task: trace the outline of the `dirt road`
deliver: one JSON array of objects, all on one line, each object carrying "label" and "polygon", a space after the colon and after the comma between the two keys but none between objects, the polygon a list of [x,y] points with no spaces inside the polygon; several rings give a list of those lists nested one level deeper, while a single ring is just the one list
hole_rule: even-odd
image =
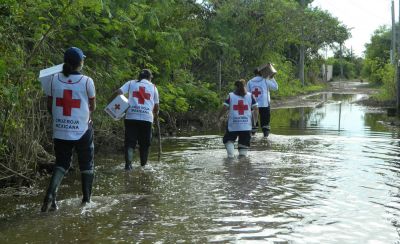
[{"label": "dirt road", "polygon": [[377,93],[377,88],[371,88],[367,82],[353,81],[337,81],[333,82],[329,82],[329,86],[325,90],[305,95],[292,97],[281,99],[272,99],[271,104],[272,109],[282,108],[305,107],[316,107],[322,104],[323,100],[316,95],[326,92],[329,92],[345,94],[365,94],[362,100],[367,100],[372,94]]}]

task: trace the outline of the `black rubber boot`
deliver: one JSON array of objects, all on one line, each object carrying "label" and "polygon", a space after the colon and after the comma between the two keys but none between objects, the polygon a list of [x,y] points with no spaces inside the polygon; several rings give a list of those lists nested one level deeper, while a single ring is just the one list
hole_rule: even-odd
[{"label": "black rubber boot", "polygon": [[94,174],[92,173],[81,173],[82,189],[83,196],[82,200],[82,204],[85,204],[90,203],[91,195],[92,191],[92,187],[94,176]]},{"label": "black rubber boot", "polygon": [[149,151],[149,147],[145,148],[140,147],[139,149],[140,155],[140,162],[141,166],[145,166],[147,163]]},{"label": "black rubber boot", "polygon": [[264,136],[264,138],[267,138],[269,136],[270,132],[270,126],[268,125],[262,128],[262,129]]},{"label": "black rubber boot", "polygon": [[267,129],[263,129],[263,133],[265,139],[266,138],[269,136],[269,130]]},{"label": "black rubber boot", "polygon": [[57,166],[54,170],[49,186],[47,190],[45,198],[42,206],[41,209],[42,212],[46,212],[50,210],[54,211],[58,209],[58,207],[56,201],[56,196],[58,189],[59,186],[65,174],[65,170]]},{"label": "black rubber boot", "polygon": [[126,147],[128,148],[125,148],[125,170],[132,170],[132,163],[134,155],[134,149],[130,147]]}]

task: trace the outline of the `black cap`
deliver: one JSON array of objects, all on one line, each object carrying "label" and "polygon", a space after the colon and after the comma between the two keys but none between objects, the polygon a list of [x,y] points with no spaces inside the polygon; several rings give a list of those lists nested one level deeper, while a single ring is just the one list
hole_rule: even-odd
[{"label": "black cap", "polygon": [[152,72],[148,69],[144,69],[140,72],[139,76],[139,80],[144,79],[152,79],[153,77]]},{"label": "black cap", "polygon": [[81,62],[86,56],[84,55],[82,50],[76,47],[71,47],[67,49],[64,54],[64,62],[76,66],[80,64]]}]

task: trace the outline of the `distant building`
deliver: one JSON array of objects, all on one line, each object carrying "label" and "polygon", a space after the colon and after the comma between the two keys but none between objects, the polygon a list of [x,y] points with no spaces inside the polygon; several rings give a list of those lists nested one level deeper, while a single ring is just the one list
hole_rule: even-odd
[{"label": "distant building", "polygon": [[[322,65],[321,74],[322,72],[322,77],[324,81],[330,81],[332,80],[333,72],[333,65]],[[325,68],[325,67],[327,67],[326,71]]]}]

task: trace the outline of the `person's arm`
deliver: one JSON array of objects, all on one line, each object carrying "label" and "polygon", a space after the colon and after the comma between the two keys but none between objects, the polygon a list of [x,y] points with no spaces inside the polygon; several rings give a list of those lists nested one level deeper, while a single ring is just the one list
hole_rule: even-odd
[{"label": "person's arm", "polygon": [[95,86],[93,80],[90,78],[88,78],[86,85],[87,94],[89,99],[89,110],[91,113],[95,111],[96,107],[96,95]]},{"label": "person's arm", "polygon": [[121,87],[113,92],[113,93],[109,99],[108,102],[109,103],[117,97],[117,96],[126,94],[130,92],[130,86],[131,81],[126,82],[122,87]]},{"label": "person's arm", "polygon": [[53,97],[51,96],[47,96],[47,109],[50,114],[51,116],[52,114],[52,109]]},{"label": "person's arm", "polygon": [[274,75],[273,75],[270,77],[266,78],[266,83],[269,90],[273,90],[274,91],[278,90],[278,85],[274,77]]},{"label": "person's arm", "polygon": [[255,128],[256,128],[256,124],[258,120],[259,111],[258,108],[258,102],[257,104],[256,100],[254,96],[252,96],[252,105],[251,107],[253,119],[252,120],[252,127]]},{"label": "person's arm", "polygon": [[90,98],[89,101],[89,110],[90,112],[94,112],[96,108],[96,98],[94,97],[92,98]]},{"label": "person's arm", "polygon": [[113,100],[119,95],[123,95],[124,94],[122,90],[120,89],[116,89],[118,90],[115,90],[109,99],[108,102],[109,103]]},{"label": "person's arm", "polygon": [[228,109],[225,105],[220,109],[218,116],[218,117],[220,120],[222,116],[223,117],[226,113]]},{"label": "person's arm", "polygon": [[228,110],[230,102],[230,99],[229,94],[228,96],[225,101],[224,100],[223,106],[220,110],[218,116],[218,117],[220,121],[221,117],[225,115]]},{"label": "person's arm", "polygon": [[47,102],[46,106],[48,111],[50,115],[52,115],[52,111],[53,97],[52,93],[53,95],[52,89],[54,76],[53,74],[50,78],[46,78],[46,80],[42,83],[44,91],[47,96]]},{"label": "person's arm", "polygon": [[153,112],[154,117],[157,121],[158,118],[159,110],[159,104],[158,103],[154,105]]},{"label": "person's arm", "polygon": [[159,95],[158,90],[155,85],[154,88],[154,103],[153,114],[156,120],[157,118],[158,120],[159,108],[160,110],[159,105]]}]

